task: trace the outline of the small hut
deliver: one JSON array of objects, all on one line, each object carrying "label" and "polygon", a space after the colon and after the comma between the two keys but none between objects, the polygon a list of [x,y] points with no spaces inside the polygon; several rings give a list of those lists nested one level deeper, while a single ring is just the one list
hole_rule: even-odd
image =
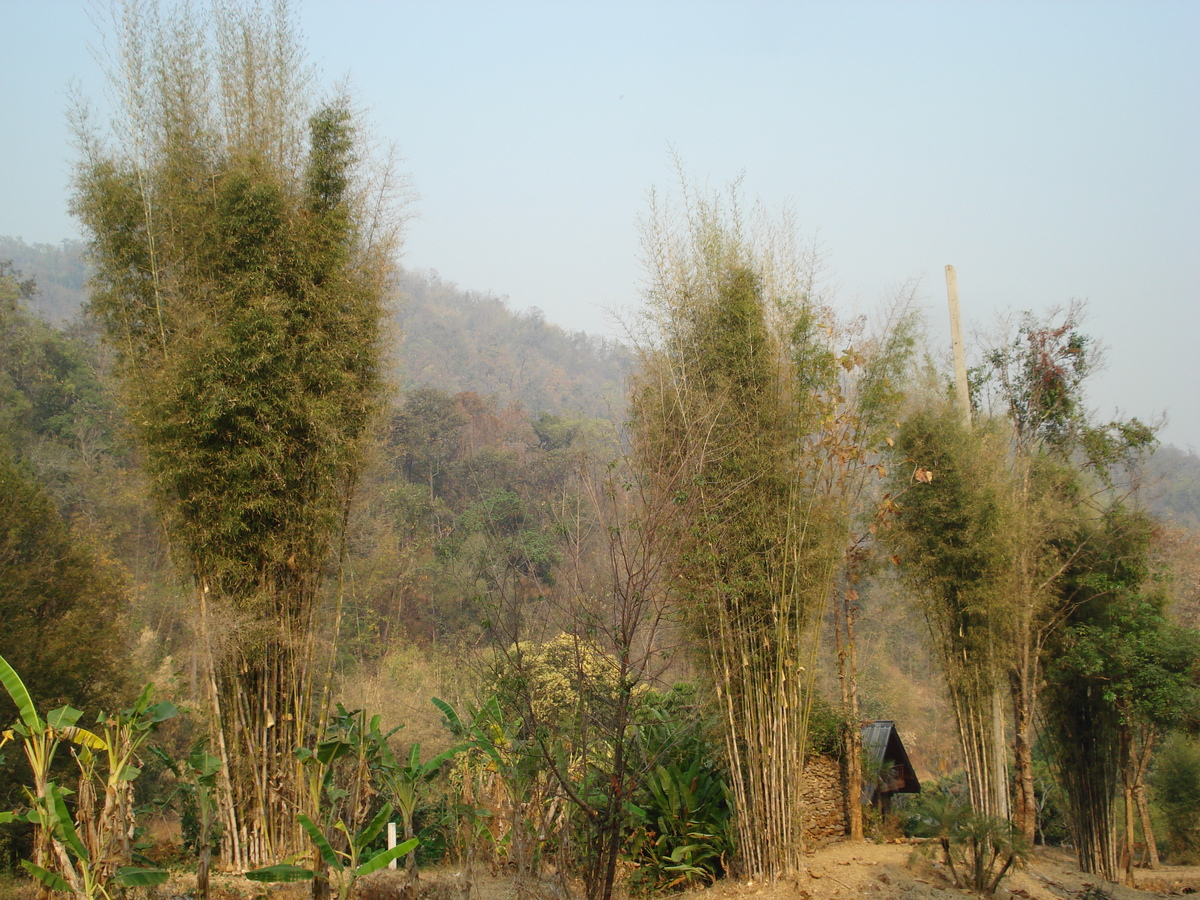
[{"label": "small hut", "polygon": [[884,814],[889,813],[892,795],[899,793],[920,793],[920,784],[893,720],[878,720],[863,724],[861,734],[864,762],[864,782],[862,793],[862,803],[877,805]]}]

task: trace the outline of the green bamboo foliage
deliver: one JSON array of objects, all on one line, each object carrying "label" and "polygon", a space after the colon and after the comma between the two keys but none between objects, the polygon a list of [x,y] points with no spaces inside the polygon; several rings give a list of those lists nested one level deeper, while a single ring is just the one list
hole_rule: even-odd
[{"label": "green bamboo foliage", "polygon": [[355,127],[344,97],[313,108],[308,74],[284,3],[264,10],[219,8],[204,22],[185,7],[160,20],[156,6],[126,6],[114,23],[119,50],[111,75],[121,107],[107,143],[82,115],[74,208],[89,233],[93,264],[92,307],[118,353],[128,409],[181,570],[193,579],[209,673],[209,701],[224,773],[219,793],[226,861],[242,867],[277,859],[302,841],[293,813],[301,798],[291,750],[308,742],[317,673],[313,637],[323,569],[337,551],[364,444],[380,395],[380,313],[388,262],[395,238],[361,202]]},{"label": "green bamboo foliage", "polygon": [[757,217],[751,225],[742,218],[735,194],[732,204],[689,191],[683,218],[657,205],[646,228],[647,308],[641,364],[632,399],[634,455],[644,475],[675,492],[679,507],[689,510],[668,541],[675,587],[683,616],[696,638],[701,662],[722,710],[734,801],[740,868],[754,877],[779,877],[801,866],[803,803],[800,786],[817,642],[826,604],[844,560],[863,472],[870,468],[868,446],[884,434],[875,415],[895,400],[895,380],[912,342],[897,331],[872,346],[872,353],[834,348],[849,337],[815,295],[815,259],[795,249],[790,228]]},{"label": "green bamboo foliage", "polygon": [[[1007,777],[995,764],[992,702],[1004,679],[1010,624],[1007,617],[1006,587],[1012,559],[1012,532],[1015,512],[1008,476],[1007,438],[997,422],[984,421],[974,428],[963,422],[959,412],[947,405],[922,408],[907,419],[897,435],[896,457],[911,463],[897,464],[893,478],[895,492],[905,491],[888,538],[902,563],[902,574],[921,604],[938,653],[957,722],[973,809],[994,815],[997,783]],[[916,464],[917,483],[905,492]]]}]

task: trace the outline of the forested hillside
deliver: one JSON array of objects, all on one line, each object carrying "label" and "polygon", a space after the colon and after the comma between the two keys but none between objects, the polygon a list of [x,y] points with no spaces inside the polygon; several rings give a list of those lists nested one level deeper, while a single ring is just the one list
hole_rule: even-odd
[{"label": "forested hillside", "polygon": [[1193,451],[1185,451],[1172,446],[1163,446],[1148,461],[1145,468],[1144,501],[1148,510],[1158,517],[1190,531],[1200,532],[1200,457]]},{"label": "forested hillside", "polygon": [[[492,397],[503,406],[517,403],[534,416],[541,413],[622,420],[625,382],[633,361],[629,349],[617,341],[566,330],[547,321],[539,310],[517,311],[504,299],[492,293],[464,289],[441,279],[437,274],[403,269],[397,273],[395,294],[388,306],[392,320],[386,336],[392,356],[394,380],[402,392],[415,387],[432,387],[452,394],[467,390]],[[75,320],[86,298],[87,269],[81,241],[29,245],[18,238],[0,237],[0,258],[12,261],[16,269],[35,280],[39,290],[28,300],[30,310],[49,323]]]},{"label": "forested hillside", "polygon": [[620,343],[580,332],[571,333],[546,320],[538,309],[518,313],[495,294],[464,290],[439,278],[436,274],[405,270],[400,277],[401,292],[394,309],[400,331],[397,371],[401,385],[434,387],[452,393],[468,390],[495,397],[501,404],[520,403],[528,412],[587,416],[620,421],[624,407],[625,380],[633,361],[629,350]]},{"label": "forested hillside", "polygon": [[9,260],[25,277],[35,279],[39,289],[30,300],[30,309],[46,321],[57,324],[75,318],[86,299],[87,268],[83,257],[84,245],[78,240],[64,240],[58,244],[28,244],[19,238],[0,236],[0,260]]}]

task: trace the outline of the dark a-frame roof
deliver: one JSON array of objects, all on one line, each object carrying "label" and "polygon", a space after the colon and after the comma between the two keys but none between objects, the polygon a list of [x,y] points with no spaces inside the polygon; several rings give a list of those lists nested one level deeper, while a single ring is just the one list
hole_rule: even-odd
[{"label": "dark a-frame roof", "polygon": [[[878,788],[881,793],[920,793],[920,784],[910,760],[892,720],[880,720],[863,724],[861,732],[862,744],[865,761],[878,772],[886,762],[891,762],[891,770]],[[863,791],[864,803],[873,800],[877,789],[875,784],[864,784]]]}]

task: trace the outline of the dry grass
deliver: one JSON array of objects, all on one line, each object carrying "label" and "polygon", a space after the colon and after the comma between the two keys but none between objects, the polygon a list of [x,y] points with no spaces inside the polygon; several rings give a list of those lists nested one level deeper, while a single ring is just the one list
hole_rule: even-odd
[{"label": "dry grass", "polygon": [[430,701],[434,696],[443,699],[460,709],[465,699],[476,697],[480,668],[460,652],[418,647],[414,644],[397,642],[389,652],[373,666],[362,666],[359,671],[342,681],[339,700],[349,709],[365,709],[369,715],[380,714],[385,731],[404,725],[397,738],[405,746],[419,741],[426,757],[449,748],[453,739],[442,723],[442,715]]}]

